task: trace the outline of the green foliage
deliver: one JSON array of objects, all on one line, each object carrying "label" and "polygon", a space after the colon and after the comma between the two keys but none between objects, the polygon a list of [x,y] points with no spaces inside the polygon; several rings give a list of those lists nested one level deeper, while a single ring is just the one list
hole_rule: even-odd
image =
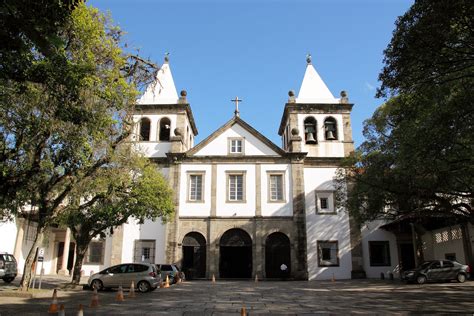
[{"label": "green foliage", "polygon": [[351,184],[346,201],[341,194],[338,201],[345,203],[354,216],[364,221],[380,218],[393,219],[403,217],[419,218],[426,217],[443,217],[457,221],[474,220],[472,205],[474,182],[474,118],[473,93],[474,71],[473,4],[469,1],[422,1],[416,2],[406,14],[399,18],[393,38],[385,53],[385,66],[380,78],[383,83],[378,95],[392,94],[392,98],[375,111],[371,119],[365,122],[364,135],[366,140],[346,162],[347,172],[339,172],[338,186],[343,189],[346,182]]}]

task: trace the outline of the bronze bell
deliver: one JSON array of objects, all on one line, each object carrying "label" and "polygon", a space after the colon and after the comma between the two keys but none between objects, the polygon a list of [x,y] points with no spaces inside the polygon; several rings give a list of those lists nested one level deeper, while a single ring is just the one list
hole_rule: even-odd
[{"label": "bronze bell", "polygon": [[307,136],[306,140],[306,144],[316,144],[317,142],[314,138],[314,133],[308,133]]},{"label": "bronze bell", "polygon": [[329,140],[335,140],[336,138],[334,135],[333,131],[329,130],[331,131],[327,131],[326,135],[326,139]]}]

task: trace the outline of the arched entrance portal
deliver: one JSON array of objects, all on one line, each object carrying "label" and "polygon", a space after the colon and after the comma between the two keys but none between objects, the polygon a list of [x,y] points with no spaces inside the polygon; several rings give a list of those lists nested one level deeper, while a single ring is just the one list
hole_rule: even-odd
[{"label": "arched entrance portal", "polygon": [[195,232],[191,232],[186,235],[183,240],[182,246],[183,256],[183,271],[188,278],[204,278],[206,271],[206,242],[204,237],[202,234]]},{"label": "arched entrance portal", "polygon": [[[291,270],[290,242],[289,238],[285,234],[278,232],[269,235],[266,240],[265,247],[265,260],[266,278],[285,278],[290,276]],[[281,270],[281,265],[284,264],[288,267],[286,272]]]},{"label": "arched entrance portal", "polygon": [[252,270],[252,241],[249,235],[244,231],[240,229],[231,229],[224,233],[220,240],[220,264],[219,269],[221,278],[251,278]]}]

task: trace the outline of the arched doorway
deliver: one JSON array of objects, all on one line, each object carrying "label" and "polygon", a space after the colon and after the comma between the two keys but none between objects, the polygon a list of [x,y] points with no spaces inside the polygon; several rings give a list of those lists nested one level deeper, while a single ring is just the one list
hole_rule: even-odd
[{"label": "arched doorway", "polygon": [[[265,269],[267,278],[285,278],[291,275],[291,270],[290,240],[286,235],[280,232],[276,232],[269,235],[266,240],[265,247]],[[287,271],[282,271],[280,267],[284,263],[287,267]]]},{"label": "arched doorway", "polygon": [[240,229],[230,229],[224,233],[220,240],[220,262],[219,269],[221,278],[251,278],[252,270],[252,241],[249,235],[244,231]]},{"label": "arched doorway", "polygon": [[192,232],[187,234],[184,238],[182,243],[183,259],[183,264],[182,269],[186,276],[191,279],[194,278],[204,278],[206,271],[206,241],[203,235],[197,232]]}]

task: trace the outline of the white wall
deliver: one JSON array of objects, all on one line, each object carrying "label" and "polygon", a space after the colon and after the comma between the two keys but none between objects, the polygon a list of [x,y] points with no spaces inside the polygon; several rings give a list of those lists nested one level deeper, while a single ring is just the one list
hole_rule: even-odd
[{"label": "white wall", "polygon": [[145,220],[144,224],[140,225],[139,232],[139,239],[146,240],[155,240],[155,263],[165,263],[166,228],[166,224],[161,224],[161,219],[155,220],[157,221]]},{"label": "white wall", "polygon": [[132,218],[127,223],[123,225],[123,234],[122,255],[121,262],[124,263],[133,262],[134,254],[135,240],[140,239],[140,225],[136,221],[136,220]]},{"label": "white wall", "polygon": [[[261,165],[261,192],[257,192],[256,194],[261,194],[261,208],[262,216],[293,216],[293,206],[292,195],[290,194],[291,176],[291,169],[289,165],[285,164],[273,164],[271,165]],[[284,202],[269,202],[269,190],[268,186],[269,182],[268,177],[268,171],[281,171],[285,172],[284,177]]]},{"label": "white wall", "polygon": [[[299,135],[303,139],[302,144],[302,152],[308,152],[308,157],[344,157],[344,137],[342,119],[342,114],[297,114],[298,122],[298,128],[300,132]],[[318,143],[314,145],[306,145],[304,139],[305,139],[304,128],[304,121],[309,115],[315,118],[317,122],[317,139]],[[326,141],[325,139],[324,120],[328,117],[333,117],[337,122],[337,126],[338,140],[330,141]]]},{"label": "white wall", "polygon": [[12,221],[4,222],[0,222],[0,252],[7,252],[11,254],[15,253],[14,252],[15,244],[17,233],[17,228],[16,221],[14,220]]},{"label": "white wall", "polygon": [[431,249],[431,251],[424,251],[425,260],[429,260],[444,259],[446,254],[450,254],[454,253],[458,262],[465,264],[466,262],[466,258],[464,252],[462,238],[461,239],[462,233],[460,228],[458,224],[455,226],[447,227],[440,229],[429,231],[421,237],[426,249]]},{"label": "white wall", "polygon": [[228,138],[233,137],[243,137],[245,141],[244,144],[244,155],[279,155],[268,146],[267,146],[241,126],[237,124],[235,124],[209,143],[195,154],[197,156],[207,156],[224,155],[228,155]]},{"label": "white wall", "polygon": [[[350,245],[350,234],[349,219],[347,213],[342,209],[337,209],[336,215],[324,214],[325,215],[316,214],[316,191],[320,191],[335,190],[332,182],[337,168],[306,168],[304,170],[307,236],[308,268],[308,275],[310,280],[319,279],[317,280],[331,279],[333,275],[337,279],[350,279],[352,267]],[[318,257],[317,240],[322,241],[338,241],[338,247],[339,267],[318,267]]]},{"label": "white wall", "polygon": [[[256,203],[255,194],[255,166],[246,164],[219,164],[217,167],[217,177],[216,200],[216,216],[255,216]],[[244,196],[245,202],[234,202],[228,203],[226,202],[227,194],[227,178],[226,171],[245,171],[245,192]]]},{"label": "white wall", "polygon": [[175,136],[174,131],[176,127],[177,115],[175,114],[158,115],[156,114],[148,114],[146,115],[134,115],[135,129],[135,139],[138,139],[140,125],[139,122],[142,118],[146,118],[150,119],[151,126],[150,133],[150,141],[142,142],[137,142],[135,145],[137,150],[141,151],[146,157],[165,157],[167,152],[169,152],[171,148],[171,142],[158,142],[159,125],[159,120],[165,117],[169,119],[171,124],[170,127],[170,136]]},{"label": "white wall", "polygon": [[[362,242],[363,266],[368,278],[380,278],[380,274],[383,272],[387,278],[389,272],[393,273],[395,277],[399,277],[399,264],[396,236],[391,232],[378,228],[386,223],[382,221],[374,221],[361,226]],[[369,241],[388,241],[390,250],[390,266],[371,266],[370,263]]]},{"label": "white wall", "polygon": [[[209,164],[181,164],[181,173],[179,193],[180,204],[179,215],[182,216],[210,216],[211,202],[211,190],[212,170],[212,166]],[[188,176],[190,171],[195,172],[204,172],[203,181],[204,188],[203,192],[204,202],[189,202],[188,199],[189,189]],[[225,186],[225,179],[224,184]]]}]

